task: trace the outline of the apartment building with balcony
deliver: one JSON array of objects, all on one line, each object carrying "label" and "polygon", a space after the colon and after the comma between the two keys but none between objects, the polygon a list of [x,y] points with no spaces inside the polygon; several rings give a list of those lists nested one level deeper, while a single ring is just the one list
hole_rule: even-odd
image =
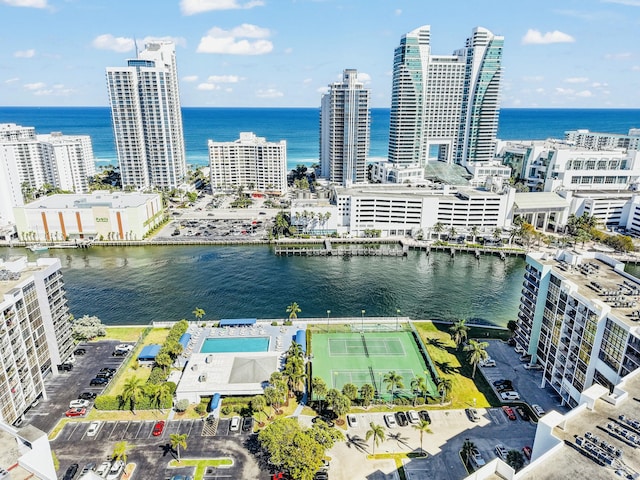
[{"label": "apartment building with balcony", "polygon": [[582,392],[597,383],[612,389],[627,375],[640,367],[640,280],[624,272],[625,265],[599,252],[580,253],[561,251],[554,257],[541,253],[528,254],[518,317],[518,328],[515,334],[516,341],[524,347],[529,355],[544,368],[543,383],[548,384],[562,397],[562,402],[572,407],[578,406]]},{"label": "apartment building with balcony", "polygon": [[26,257],[20,257],[0,262],[0,421],[10,424],[18,422],[34,400],[41,396],[46,397],[43,379],[48,375],[57,372],[57,366],[71,358],[73,347],[69,313],[60,262],[58,258],[42,258],[34,262],[28,262]]}]

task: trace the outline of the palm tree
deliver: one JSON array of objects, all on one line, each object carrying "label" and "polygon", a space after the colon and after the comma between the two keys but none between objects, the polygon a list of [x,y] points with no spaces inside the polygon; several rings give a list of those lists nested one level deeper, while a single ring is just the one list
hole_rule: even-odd
[{"label": "palm tree", "polygon": [[417,396],[419,393],[423,393],[427,391],[427,385],[425,377],[417,376],[412,379],[410,384],[414,395],[414,407],[416,402]]},{"label": "palm tree", "polygon": [[493,236],[496,241],[496,242],[500,240],[503,232],[501,228],[497,227],[499,228],[495,228],[493,232]]},{"label": "palm tree", "polygon": [[171,400],[172,394],[167,383],[159,384],[156,389],[154,389],[151,396],[153,401],[162,412],[162,406],[167,403]]},{"label": "palm tree", "polygon": [[433,225],[432,230],[437,234],[437,238],[438,240],[440,239],[440,235],[444,230],[444,226],[441,222],[437,222]]},{"label": "palm tree", "polygon": [[464,347],[464,351],[469,352],[469,362],[473,367],[472,379],[474,378],[477,366],[481,362],[479,361],[485,360],[489,356],[486,350],[490,344],[487,342],[481,342],[474,340],[470,340],[468,345]]},{"label": "palm tree", "polygon": [[393,401],[395,394],[395,388],[404,388],[404,385],[402,381],[403,377],[394,371],[391,371],[384,375],[383,379],[383,383],[387,384],[387,391],[391,391],[392,401]]},{"label": "palm tree", "polygon": [[187,434],[179,434],[170,434],[170,440],[171,448],[177,452],[178,462],[181,462],[180,455],[180,447],[187,449]]},{"label": "palm tree", "polygon": [[465,318],[453,323],[449,330],[452,339],[458,348],[466,341],[469,329],[470,327],[466,326],[466,322]]},{"label": "palm tree", "polygon": [[121,460],[126,463],[129,447],[128,441],[121,441],[114,444],[114,449],[112,455],[113,460],[117,461]]},{"label": "palm tree", "polygon": [[197,321],[201,320],[204,316],[206,312],[203,309],[199,308],[194,308],[196,309],[192,312],[195,317]]},{"label": "palm tree", "polygon": [[370,404],[375,395],[375,388],[370,384],[364,384],[360,389],[360,395],[362,399],[363,403]]},{"label": "palm tree", "polygon": [[478,227],[474,225],[471,229],[470,232],[472,236],[472,243],[476,244],[476,239],[479,232],[479,228]]},{"label": "palm tree", "polygon": [[423,443],[423,434],[426,433],[434,433],[430,430],[429,425],[430,427],[430,422],[426,420],[422,419],[420,419],[419,423],[414,425],[413,424],[413,428],[419,431],[420,437],[420,450],[424,452],[422,447]]},{"label": "palm tree", "polygon": [[448,231],[449,236],[449,240],[454,239],[457,233],[457,231],[453,225],[451,225]]},{"label": "palm tree", "polygon": [[264,413],[264,409],[266,405],[265,398],[261,395],[257,395],[259,396],[255,396],[251,401],[250,404],[252,411],[265,414]]},{"label": "palm tree", "polygon": [[468,439],[465,439],[462,446],[461,453],[461,454],[465,461],[465,465],[469,468],[469,460],[473,450],[476,448],[475,444]]},{"label": "palm tree", "polygon": [[440,377],[437,382],[437,388],[441,395],[441,403],[444,403],[444,399],[450,394],[453,388],[453,384],[451,379],[444,377]]},{"label": "palm tree", "polygon": [[289,313],[289,319],[297,319],[297,314],[301,312],[301,310],[299,306],[296,302],[292,302],[286,309],[286,312]]},{"label": "palm tree", "polygon": [[370,429],[366,433],[365,441],[367,441],[371,438],[373,438],[372,446],[373,448],[373,453],[375,456],[375,447],[379,445],[383,441],[384,441],[386,436],[384,427],[370,422]]},{"label": "palm tree", "polygon": [[133,377],[125,381],[123,388],[121,396],[123,403],[129,403],[131,410],[135,415],[135,406],[142,398],[144,394],[143,387],[145,383],[142,378],[137,377]]}]

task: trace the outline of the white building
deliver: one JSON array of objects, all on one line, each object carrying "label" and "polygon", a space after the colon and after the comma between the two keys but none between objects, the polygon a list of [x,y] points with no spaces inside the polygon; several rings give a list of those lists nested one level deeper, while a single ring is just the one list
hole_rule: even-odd
[{"label": "white building", "polygon": [[179,93],[175,46],[172,42],[156,41],[147,44],[146,49],[138,53],[137,58],[128,60],[126,67],[108,67],[106,72],[114,135],[123,187],[133,186],[139,189],[153,187],[172,189],[181,185],[186,174],[186,161]]},{"label": "white building", "polygon": [[431,54],[430,26],[424,25],[404,35],[394,55],[389,148],[388,160],[394,163],[423,166],[430,160],[466,165],[476,161],[489,161],[493,159],[498,122],[502,51],[504,39],[481,27],[474,29],[464,48],[458,50],[452,55],[435,55]]},{"label": "white building", "polygon": [[84,239],[89,240],[141,240],[152,229],[163,221],[165,215],[160,194],[150,194],[97,191],[87,195],[61,194],[40,198],[26,205],[14,209],[19,238],[28,241],[59,241]]},{"label": "white building", "polygon": [[267,142],[264,137],[257,137],[253,132],[240,132],[240,139],[230,142],[216,142],[212,140],[208,140],[210,176],[210,183],[212,190],[242,187],[252,190],[277,194],[284,194],[287,190],[287,149],[285,139],[278,142]]},{"label": "white building", "polygon": [[43,480],[58,480],[54,465],[51,447],[46,433],[30,425],[20,428],[15,428],[0,421],[0,444],[2,448],[0,452],[0,478],[17,479],[37,478]]},{"label": "white building", "polygon": [[619,134],[591,132],[586,129],[580,129],[565,132],[565,140],[569,143],[579,147],[582,147],[594,150],[606,150],[617,149],[640,150],[640,129],[636,128],[631,128],[627,135]]},{"label": "white building", "polygon": [[346,69],[343,73],[343,81],[332,83],[329,87],[329,92],[322,96],[320,120],[320,160],[322,176],[331,182],[346,186],[358,183],[367,183],[367,168],[366,161],[369,149],[370,137],[370,127],[369,90],[364,88],[364,84],[358,80],[356,69]]},{"label": "white building", "polygon": [[13,207],[24,205],[23,185],[32,190],[38,190],[46,184],[62,190],[83,193],[89,190],[88,177],[95,175],[95,164],[90,136],[66,135],[56,132],[46,135],[36,135],[35,127],[25,127],[14,124],[0,124],[0,226],[14,223]]},{"label": "white building", "polygon": [[72,354],[74,344],[72,339],[66,295],[62,277],[60,260],[56,258],[41,258],[34,262],[28,262],[26,256],[7,261],[0,261],[0,420],[10,424],[17,423],[38,397],[46,395],[43,379],[51,373],[57,374],[57,366],[66,361]]}]

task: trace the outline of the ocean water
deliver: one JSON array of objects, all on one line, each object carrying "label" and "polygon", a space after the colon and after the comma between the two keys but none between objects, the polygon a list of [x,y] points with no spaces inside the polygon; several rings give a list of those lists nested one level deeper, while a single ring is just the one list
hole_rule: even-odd
[{"label": "ocean water", "polygon": [[[319,108],[201,108],[185,107],[183,111],[183,125],[188,163],[192,165],[208,165],[207,140],[230,141],[237,139],[240,132],[250,131],[270,141],[287,140],[288,168],[294,168],[298,163],[310,164],[318,161],[319,151]],[[640,127],[640,109],[501,109],[498,137],[502,139],[532,139],[561,138],[566,130],[582,128],[600,132],[627,133],[629,128]],[[95,156],[99,165],[116,164],[116,157],[109,107],[0,107],[0,123],[13,123],[35,127],[38,134],[59,131],[65,134],[81,134],[91,136]],[[389,109],[372,109],[371,137],[369,159],[378,160],[387,158],[389,126]]]}]

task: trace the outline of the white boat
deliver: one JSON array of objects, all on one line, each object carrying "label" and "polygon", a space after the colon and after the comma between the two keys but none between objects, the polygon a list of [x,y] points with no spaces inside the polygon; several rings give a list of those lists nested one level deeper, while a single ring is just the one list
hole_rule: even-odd
[{"label": "white boat", "polygon": [[43,252],[48,250],[48,246],[39,244],[33,244],[35,245],[30,245],[25,248],[27,248],[33,252]]}]

